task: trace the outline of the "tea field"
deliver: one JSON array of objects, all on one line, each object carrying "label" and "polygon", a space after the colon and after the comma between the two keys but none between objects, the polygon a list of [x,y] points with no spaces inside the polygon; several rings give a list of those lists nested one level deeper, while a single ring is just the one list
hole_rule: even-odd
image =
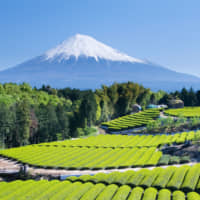
[{"label": "tea field", "polygon": [[101,169],[124,168],[128,168],[150,166],[154,166],[162,164],[168,164],[170,157],[166,157],[157,147],[167,144],[171,144],[173,143],[180,144],[186,141],[199,140],[200,136],[200,131],[194,132],[188,132],[178,133],[174,135],[157,135],[153,136],[148,135],[136,136],[108,135],[101,135],[84,139],[68,140],[61,142],[44,143],[37,145],[30,145],[22,147],[8,149],[0,151],[0,155],[17,161],[22,163],[26,163],[32,166],[47,168],[56,168],[72,170],[75,169]]},{"label": "tea field", "polygon": [[185,108],[173,109],[169,109],[164,111],[165,114],[173,116],[177,116],[178,118],[178,116],[187,117],[200,117],[200,107],[183,107]]},{"label": "tea field", "polygon": [[47,146],[64,147],[111,147],[115,148],[118,147],[122,148],[141,147],[150,147],[155,146],[155,147],[166,144],[170,144],[175,143],[180,144],[185,142],[186,141],[192,141],[199,140],[200,138],[200,131],[190,131],[188,132],[183,132],[174,134],[152,135],[130,135],[132,136],[124,135],[108,135],[110,134],[104,135],[93,136],[83,139],[69,140],[52,142],[46,143],[37,144],[36,146],[44,146],[49,147]]},{"label": "tea field", "polygon": [[78,181],[73,183],[69,181],[61,181],[55,180],[51,181],[43,180],[39,181],[29,180],[25,181],[17,180],[19,181],[7,182],[0,182],[0,199],[9,200],[48,200],[83,200],[200,200],[200,195],[196,192],[188,192],[184,193],[182,190],[157,189],[153,187],[144,188],[140,187],[133,187],[133,188],[128,185],[124,185],[120,186],[116,184],[111,184],[107,185],[103,183],[94,184],[90,182],[82,183]]},{"label": "tea field", "polygon": [[115,119],[107,122],[102,123],[102,126],[106,127],[109,131],[117,131],[129,129],[139,127],[146,125],[149,121],[156,119],[160,114],[160,111],[157,109],[150,109],[134,114],[130,115],[126,115]]},{"label": "tea field", "polygon": [[181,190],[185,192],[194,191],[200,191],[200,163],[192,166],[182,165],[184,166],[178,167],[170,166],[166,168],[157,167],[151,170],[147,169],[142,169],[138,171],[129,170],[125,172],[117,172],[117,171],[105,174],[106,173],[98,173],[94,175],[83,175],[79,177],[71,176],[66,179],[73,182],[79,181],[84,183],[91,182],[95,184],[99,183],[103,183],[109,185],[109,184],[126,185],[133,187],[139,186],[144,188],[153,187],[159,189],[166,188],[172,190]]}]

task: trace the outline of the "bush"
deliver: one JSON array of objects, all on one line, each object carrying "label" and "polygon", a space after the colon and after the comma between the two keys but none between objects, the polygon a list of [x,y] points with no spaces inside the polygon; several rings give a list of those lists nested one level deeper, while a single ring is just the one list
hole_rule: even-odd
[{"label": "bush", "polygon": [[147,189],[146,189],[144,193],[143,199],[141,200],[156,200],[157,193],[157,189],[151,187]]},{"label": "bush", "polygon": [[175,172],[170,180],[167,185],[167,187],[173,190],[178,190],[181,186],[184,179],[185,175],[187,172],[189,168],[189,166],[184,166],[177,168],[175,171]]},{"label": "bush", "polygon": [[200,195],[198,193],[194,192],[189,192],[187,195],[187,200],[200,200]]},{"label": "bush", "polygon": [[188,192],[189,191],[194,191],[200,175],[200,171],[199,169],[200,165],[198,164],[193,166],[192,166],[189,170],[185,177],[184,181],[181,187],[183,190]]},{"label": "bush", "polygon": [[171,200],[171,191],[167,189],[163,189],[159,191],[157,200]]},{"label": "bush", "polygon": [[129,200],[140,200],[143,194],[144,189],[140,187],[135,187],[132,191],[128,199]]},{"label": "bush", "polygon": [[120,187],[112,199],[113,200],[126,200],[128,195],[129,195],[130,190],[131,192],[131,187],[127,186],[128,185],[124,185]]},{"label": "bush", "polygon": [[173,192],[172,196],[173,200],[185,200],[185,194],[181,191],[176,191],[174,192]]},{"label": "bush", "polygon": [[114,184],[112,184],[110,185],[104,189],[102,193],[100,193],[100,195],[95,199],[98,200],[107,200],[112,199],[112,198],[116,192],[118,188],[118,186]]},{"label": "bush", "polygon": [[83,195],[81,199],[79,200],[87,200],[96,199],[99,194],[104,190],[106,186],[105,185],[100,183],[101,184],[96,184],[93,188]]},{"label": "bush", "polygon": [[177,156],[171,156],[169,162],[169,164],[179,164],[180,162],[180,158]]},{"label": "bush", "polygon": [[189,156],[184,156],[180,157],[180,163],[189,163],[191,161]]}]

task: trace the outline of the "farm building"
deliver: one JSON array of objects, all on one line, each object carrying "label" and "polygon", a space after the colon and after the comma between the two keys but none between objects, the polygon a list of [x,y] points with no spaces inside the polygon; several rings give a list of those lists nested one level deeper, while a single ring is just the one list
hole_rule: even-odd
[{"label": "farm building", "polygon": [[146,106],[147,109],[159,108],[158,105],[152,104],[148,104],[150,105]]},{"label": "farm building", "polygon": [[169,101],[169,108],[183,108],[184,106],[184,102],[182,100],[178,99],[173,99]]},{"label": "farm building", "polygon": [[136,113],[141,111],[142,109],[140,105],[136,104],[132,105],[132,113]]},{"label": "farm building", "polygon": [[145,108],[149,109],[158,108],[168,108],[168,106],[163,104],[160,105],[150,104]]}]

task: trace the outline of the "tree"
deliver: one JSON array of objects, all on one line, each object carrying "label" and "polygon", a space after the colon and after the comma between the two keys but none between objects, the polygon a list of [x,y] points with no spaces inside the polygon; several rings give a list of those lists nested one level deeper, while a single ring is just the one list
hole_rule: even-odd
[{"label": "tree", "polygon": [[35,143],[46,142],[48,141],[49,132],[48,125],[48,116],[46,106],[44,104],[40,104],[36,110],[36,116],[38,120],[38,130],[34,138],[34,140],[37,142]]},{"label": "tree", "polygon": [[180,98],[181,96],[181,100],[183,100],[185,106],[189,106],[190,102],[190,100],[188,98],[188,92],[186,88],[183,88],[181,91]]},{"label": "tree", "polygon": [[170,100],[172,99],[172,96],[168,94],[166,94],[159,100],[159,104],[167,104],[168,105]]},{"label": "tree", "polygon": [[37,143],[36,136],[38,129],[38,120],[35,113],[35,110],[32,108],[30,111],[30,135],[29,140],[31,144],[35,143],[33,144]]},{"label": "tree", "polygon": [[188,95],[188,106],[196,106],[197,104],[197,98],[195,93],[193,89],[194,88],[190,88]]},{"label": "tree", "polygon": [[200,91],[199,89],[196,93],[197,102],[197,106],[200,106]]},{"label": "tree", "polygon": [[3,103],[0,103],[0,144],[1,148],[10,147],[14,146],[13,145],[13,135],[15,124],[15,110],[12,109],[14,108]]},{"label": "tree", "polygon": [[60,105],[58,105],[56,109],[57,120],[58,120],[59,133],[61,133],[62,137],[62,139],[66,139],[69,138],[69,119],[68,115],[66,111],[66,108]]},{"label": "tree", "polygon": [[156,104],[157,103],[156,100],[156,96],[153,92],[150,97],[150,103],[152,104]]},{"label": "tree", "polygon": [[30,126],[30,106],[29,102],[25,99],[16,103],[16,146],[20,146],[29,144]]},{"label": "tree", "polygon": [[89,90],[85,95],[80,106],[80,113],[82,125],[81,128],[85,128],[85,122],[87,119],[87,125],[90,126],[95,123],[96,119],[97,105],[95,96],[93,92]]}]

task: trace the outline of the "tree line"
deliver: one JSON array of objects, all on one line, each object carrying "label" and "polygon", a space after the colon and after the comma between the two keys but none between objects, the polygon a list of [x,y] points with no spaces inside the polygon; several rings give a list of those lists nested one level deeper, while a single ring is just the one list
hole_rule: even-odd
[{"label": "tree line", "polygon": [[184,103],[185,106],[200,106],[200,90],[195,91],[194,89],[193,91],[193,88],[188,89],[184,88],[180,91],[177,91],[169,93],[165,93],[161,99],[160,98],[159,103],[161,103],[168,104],[171,99],[181,99]]},{"label": "tree line", "polygon": [[1,148],[6,148],[51,141],[62,140],[73,137],[78,137],[89,134],[91,130],[91,127],[99,125],[103,122],[127,114],[131,113],[133,104],[138,103],[144,108],[151,103],[167,103],[168,100],[172,98],[179,98],[184,100],[186,106],[200,105],[200,91],[194,92],[191,88],[189,91],[184,88],[181,92],[167,93],[163,91],[153,92],[149,89],[142,86],[136,83],[130,82],[126,83],[115,83],[110,86],[102,85],[102,87],[94,91],[90,90],[83,90],[67,88],[59,89],[52,88],[44,85],[40,89],[34,88],[25,83],[19,85],[12,83],[0,84],[0,144]]}]

